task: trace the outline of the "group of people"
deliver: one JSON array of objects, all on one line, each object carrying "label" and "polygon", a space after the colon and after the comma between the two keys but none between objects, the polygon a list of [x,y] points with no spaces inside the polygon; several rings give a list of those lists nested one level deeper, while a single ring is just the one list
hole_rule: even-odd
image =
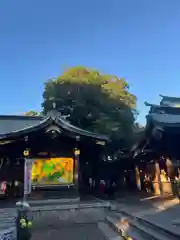
[{"label": "group of people", "polygon": [[14,197],[20,197],[22,194],[23,189],[22,184],[20,181],[15,180],[11,182],[9,182],[5,181],[1,182],[0,189],[1,187],[1,192],[3,192],[5,197],[7,198]]},{"label": "group of people", "polygon": [[97,185],[96,181],[92,178],[90,176],[89,181],[89,189],[92,191],[96,189],[96,191],[98,186],[98,190],[101,195],[108,195],[110,197],[114,197],[117,187],[115,186],[117,185],[115,181],[113,180],[107,180],[101,179]]}]

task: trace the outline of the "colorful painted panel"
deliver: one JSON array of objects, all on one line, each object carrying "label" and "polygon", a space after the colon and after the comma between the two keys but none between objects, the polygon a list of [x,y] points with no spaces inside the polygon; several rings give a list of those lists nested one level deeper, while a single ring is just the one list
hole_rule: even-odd
[{"label": "colorful painted panel", "polygon": [[32,168],[32,185],[59,185],[69,184],[73,183],[73,166],[74,168],[73,162],[73,158],[52,158],[48,159],[38,159],[33,161]]}]

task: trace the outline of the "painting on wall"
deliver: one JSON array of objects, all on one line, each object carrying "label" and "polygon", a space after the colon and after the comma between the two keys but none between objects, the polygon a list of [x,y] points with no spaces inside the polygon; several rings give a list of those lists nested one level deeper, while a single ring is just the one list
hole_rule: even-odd
[{"label": "painting on wall", "polygon": [[38,186],[39,185],[45,185],[43,186],[50,185],[65,185],[72,184],[73,182],[73,172],[74,164],[73,158],[50,158],[46,159],[36,159],[33,161],[32,168],[32,185]]}]

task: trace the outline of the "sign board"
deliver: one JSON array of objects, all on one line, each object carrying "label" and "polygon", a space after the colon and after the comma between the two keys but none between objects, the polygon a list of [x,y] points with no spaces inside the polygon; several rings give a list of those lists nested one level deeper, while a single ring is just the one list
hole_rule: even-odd
[{"label": "sign board", "polygon": [[24,195],[30,194],[31,192],[31,184],[32,186],[31,182],[32,168],[32,160],[30,159],[25,159],[24,168]]},{"label": "sign board", "polygon": [[64,185],[68,185],[73,183],[74,167],[74,162],[73,158],[69,158],[63,157],[65,158],[54,158],[34,159],[32,166],[32,184],[33,186],[37,186]]}]

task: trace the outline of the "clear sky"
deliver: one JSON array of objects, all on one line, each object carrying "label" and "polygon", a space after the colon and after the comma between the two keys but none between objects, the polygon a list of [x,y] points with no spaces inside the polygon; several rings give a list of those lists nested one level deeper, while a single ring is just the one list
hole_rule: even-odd
[{"label": "clear sky", "polygon": [[138,98],[139,121],[145,124],[145,116],[148,110],[144,105],[145,100],[154,103],[160,103],[159,93],[166,95],[180,96],[180,0],[83,0],[0,0],[0,114],[16,114],[31,110],[40,110],[40,104],[42,100],[43,83],[49,78],[54,77],[62,73],[63,69],[71,66],[82,65],[95,68],[100,71],[124,77],[129,81],[130,89]]}]

